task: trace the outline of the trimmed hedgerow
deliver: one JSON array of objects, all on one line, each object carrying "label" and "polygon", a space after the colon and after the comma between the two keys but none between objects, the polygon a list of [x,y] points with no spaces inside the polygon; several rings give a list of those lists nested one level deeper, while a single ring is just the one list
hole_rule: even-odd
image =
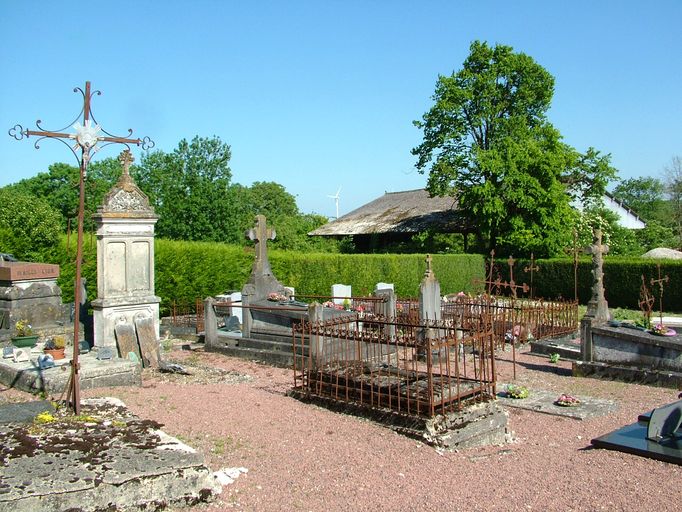
[{"label": "trimmed hedgerow", "polygon": [[[611,308],[640,309],[638,304],[643,275],[647,286],[657,299],[655,308],[659,309],[659,286],[651,286],[651,279],[658,279],[658,264],[662,276],[669,276],[669,281],[664,283],[663,306],[666,311],[682,312],[682,289],[678,286],[682,279],[682,261],[668,260],[657,260],[637,258],[607,256],[604,261],[604,276],[605,296]],[[572,259],[548,259],[536,261],[541,270],[534,274],[534,284],[535,296],[551,299],[560,297],[567,298],[574,298],[574,269]],[[590,299],[593,280],[591,258],[584,257],[579,260],[577,269],[578,299],[581,304],[586,304]],[[517,260],[514,277],[517,283],[525,282],[529,284],[529,273],[524,273],[522,269],[529,265],[529,260]],[[503,279],[508,279],[508,269],[505,263],[501,261],[499,268]]]},{"label": "trimmed hedgerow", "polygon": [[[333,283],[350,284],[355,296],[365,295],[372,292],[377,282],[393,283],[398,297],[415,297],[418,293],[419,285],[426,268],[425,255],[409,254],[364,255],[358,254],[308,253],[272,250],[269,256],[274,275],[285,285],[294,287],[299,295],[329,295]],[[210,242],[190,242],[155,239],[155,293],[162,299],[161,306],[163,313],[168,312],[172,301],[192,305],[197,297],[201,299],[231,290],[240,290],[250,275],[254,257],[254,248]],[[484,259],[479,255],[433,255],[433,269],[441,285],[442,294],[479,291],[482,286],[473,284],[475,279],[483,279]],[[64,302],[73,301],[76,243],[75,236],[70,239],[70,249],[67,255],[66,237],[62,237],[61,243],[42,253],[43,261],[59,264],[61,268],[60,284]],[[87,280],[88,298],[92,300],[97,297],[96,269],[96,242],[91,235],[85,235],[83,275]]]}]

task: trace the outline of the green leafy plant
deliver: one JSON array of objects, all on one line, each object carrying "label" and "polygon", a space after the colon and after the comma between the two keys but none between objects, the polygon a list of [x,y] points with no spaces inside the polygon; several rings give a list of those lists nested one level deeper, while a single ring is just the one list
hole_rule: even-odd
[{"label": "green leafy plant", "polygon": [[527,387],[519,385],[512,384],[508,384],[505,388],[505,392],[507,397],[515,399],[523,399],[529,397],[529,391]]},{"label": "green leafy plant", "polygon": [[34,333],[32,327],[27,320],[21,319],[15,323],[16,335],[19,336],[30,336]]},{"label": "green leafy plant", "polygon": [[560,355],[557,353],[551,353],[549,357],[550,362],[554,364],[558,363],[560,359]]}]

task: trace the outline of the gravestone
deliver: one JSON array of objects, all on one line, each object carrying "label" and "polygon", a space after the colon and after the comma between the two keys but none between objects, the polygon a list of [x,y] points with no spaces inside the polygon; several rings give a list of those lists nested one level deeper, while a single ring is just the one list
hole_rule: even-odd
[{"label": "gravestone", "polygon": [[[426,270],[423,278],[420,284],[419,301],[419,318],[422,325],[441,321],[441,299],[440,286],[439,282],[436,278],[432,268],[432,259],[431,255],[427,255],[426,260]],[[423,347],[429,347],[431,340],[440,338],[441,335],[438,329],[433,327],[422,327],[417,332],[417,340],[421,343]],[[424,361],[427,356],[426,349],[420,349],[417,356]],[[437,357],[437,351],[432,357]]]},{"label": "gravestone", "polygon": [[61,290],[57,284],[57,279],[59,275],[59,265],[49,264],[0,260],[0,337],[9,338],[14,331],[14,326],[18,320],[25,320],[37,331],[59,328],[69,321],[69,307],[61,303]]},{"label": "gravestone", "polygon": [[267,249],[267,241],[274,239],[276,235],[275,230],[267,227],[265,215],[257,215],[255,227],[246,232],[246,237],[255,242],[255,258],[249,279],[242,289],[243,318],[242,327],[242,333],[244,337],[261,336],[290,336],[292,323],[307,317],[307,305],[298,305],[294,303],[288,303],[286,307],[279,301],[272,301],[267,298],[272,294],[279,295],[289,301],[292,293],[274,277],[269,261]]},{"label": "gravestone", "polygon": [[593,353],[591,327],[598,325],[603,325],[609,321],[610,315],[607,302],[605,298],[603,280],[603,259],[602,255],[608,253],[609,249],[608,245],[602,245],[602,235],[601,230],[595,229],[593,233],[593,244],[586,248],[585,252],[592,255],[592,272],[593,278],[592,295],[587,307],[587,311],[581,322],[581,357],[583,361],[593,361]]},{"label": "gravestone", "polygon": [[394,284],[392,283],[388,283],[380,282],[375,285],[375,292],[381,290],[385,290],[387,289],[394,290]]},{"label": "gravestone", "polygon": [[159,368],[160,348],[156,331],[152,319],[144,317],[135,318],[135,325],[140,348],[140,354],[144,367],[150,367]]},{"label": "gravestone", "polygon": [[158,219],[146,196],[135,184],[128,170],[133,159],[127,149],[119,157],[123,171],[117,183],[106,195],[94,218],[97,226],[97,299],[91,302],[94,313],[94,346],[116,348],[115,328],[121,324],[134,325],[137,318],[146,318],[151,322],[157,341],[159,329],[159,297],[155,296],[154,275],[154,226]]},{"label": "gravestone", "polygon": [[343,305],[345,300],[349,300],[352,296],[352,288],[350,285],[338,284],[333,284],[331,289],[332,301],[336,304]]},{"label": "gravestone", "polygon": [[119,357],[124,358],[131,352],[135,353],[139,359],[140,354],[140,350],[138,345],[136,333],[133,325],[122,323],[115,326],[115,334],[119,353]]}]

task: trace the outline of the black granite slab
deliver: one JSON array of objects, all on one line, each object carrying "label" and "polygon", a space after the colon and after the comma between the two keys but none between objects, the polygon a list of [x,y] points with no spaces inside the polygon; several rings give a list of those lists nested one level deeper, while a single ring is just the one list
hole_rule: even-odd
[{"label": "black granite slab", "polygon": [[623,452],[679,465],[682,465],[682,436],[678,435],[672,438],[666,439],[660,442],[656,442],[646,439],[647,433],[647,423],[643,421],[625,426],[610,433],[600,437],[591,440],[591,444],[595,447]]}]

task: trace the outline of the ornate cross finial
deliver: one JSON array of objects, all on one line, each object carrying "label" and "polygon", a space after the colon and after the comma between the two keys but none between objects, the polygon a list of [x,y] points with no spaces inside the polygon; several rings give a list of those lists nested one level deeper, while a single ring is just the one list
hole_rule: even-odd
[{"label": "ornate cross finial", "polygon": [[121,152],[118,159],[123,169],[123,174],[129,175],[129,166],[134,162],[134,158],[129,149],[126,149]]},{"label": "ornate cross finial", "polygon": [[269,262],[267,252],[267,240],[274,240],[276,236],[275,230],[267,228],[265,215],[256,215],[256,226],[248,231],[247,230],[246,236],[251,240],[256,242],[256,257],[254,263],[253,271],[265,274],[273,274]]}]

